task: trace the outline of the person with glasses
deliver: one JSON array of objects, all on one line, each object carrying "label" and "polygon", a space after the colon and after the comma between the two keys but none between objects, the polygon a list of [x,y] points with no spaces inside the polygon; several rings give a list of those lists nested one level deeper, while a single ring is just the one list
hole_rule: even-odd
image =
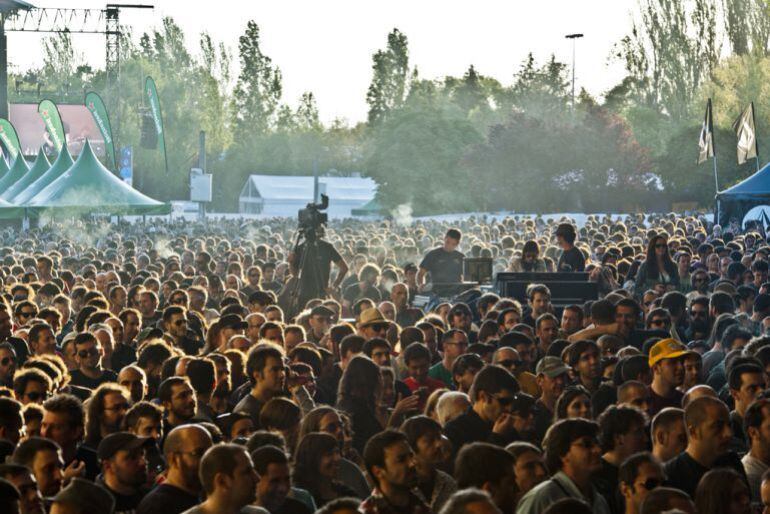
[{"label": "person with glasses", "polygon": [[171,341],[174,347],[181,349],[187,355],[196,355],[203,346],[203,341],[195,337],[195,333],[188,328],[187,310],[183,307],[178,305],[173,305],[168,307],[163,311],[162,320],[162,324],[165,338]]},{"label": "person with glasses", "polygon": [[25,406],[32,403],[40,405],[52,395],[53,387],[53,383],[51,378],[40,370],[33,368],[26,368],[15,373],[13,380],[13,389],[15,397]]},{"label": "person with glasses", "polygon": [[37,316],[38,310],[37,305],[28,300],[24,300],[15,304],[14,309],[14,330],[18,329],[26,325]]},{"label": "person with glasses", "polygon": [[697,268],[691,275],[692,290],[687,295],[688,299],[691,300],[696,297],[701,296],[709,296],[709,287],[711,282],[711,278],[707,270],[703,268]]},{"label": "person with glasses", "polygon": [[120,431],[126,414],[129,408],[129,393],[123,387],[113,383],[106,383],[101,385],[94,391],[87,404],[86,421],[86,433],[85,444],[93,449],[97,449],[100,443],[106,436]]},{"label": "person with glasses", "polygon": [[649,492],[661,486],[664,481],[664,477],[662,465],[654,456],[647,452],[641,452],[632,455],[625,459],[621,465],[618,472],[619,491],[623,498],[625,507],[624,514],[640,514],[641,505]]},{"label": "person with glasses", "polygon": [[386,338],[388,330],[392,322],[386,319],[378,309],[371,307],[361,311],[359,321],[357,325],[358,333],[366,340],[377,338]]},{"label": "person with glasses", "polygon": [[520,389],[517,381],[509,371],[499,366],[492,365],[484,368],[475,377],[469,393],[471,406],[465,413],[450,421],[444,427],[445,434],[453,444],[456,452],[466,444],[478,441],[489,442],[503,446],[515,440],[514,419],[512,413],[512,408]]},{"label": "person with glasses", "polygon": [[70,371],[70,384],[94,390],[100,385],[107,382],[117,382],[117,375],[114,371],[103,368],[102,364],[102,360],[104,356],[104,349],[94,335],[88,332],[84,332],[76,336],[74,340],[75,353],[75,359],[78,365],[78,369]]},{"label": "person with glasses", "polygon": [[431,378],[442,381],[447,388],[454,388],[452,371],[455,360],[461,355],[467,352],[468,344],[468,340],[467,336],[463,331],[456,329],[451,329],[444,333],[442,340],[442,345],[443,349],[441,361],[431,367],[428,374]]},{"label": "person with glasses", "polygon": [[[689,323],[685,333],[685,338],[687,341],[702,340],[708,339],[710,332],[709,307],[709,299],[705,296],[698,296],[691,301],[689,311]],[[770,301],[767,306],[770,307]]]},{"label": "person with glasses", "polygon": [[672,290],[680,287],[680,280],[677,266],[670,256],[667,237],[663,234],[659,234],[651,238],[647,248],[646,257],[639,267],[635,281],[635,290],[639,296],[645,291],[652,289],[662,285],[664,290]]},{"label": "person with glasses", "polygon": [[202,457],[213,444],[210,434],[202,426],[194,424],[173,428],[166,438],[163,447],[163,451],[167,464],[166,480],[149,492],[139,504],[136,510],[136,514],[178,514],[198,505],[202,488],[199,472]]},{"label": "person with glasses", "polygon": [[661,308],[657,308],[650,311],[646,321],[646,330],[657,330],[665,332],[669,332],[671,328],[671,317],[667,309]]},{"label": "person with glasses", "polygon": [[593,475],[601,469],[601,447],[599,441],[599,427],[595,422],[584,419],[564,419],[556,422],[549,430],[543,443],[547,468],[554,473],[551,478],[534,487],[519,502],[516,510],[517,514],[530,514],[542,512],[551,504],[563,498],[571,498],[581,500],[588,504],[594,514],[610,514],[610,509],[605,499],[596,489],[592,481]]}]

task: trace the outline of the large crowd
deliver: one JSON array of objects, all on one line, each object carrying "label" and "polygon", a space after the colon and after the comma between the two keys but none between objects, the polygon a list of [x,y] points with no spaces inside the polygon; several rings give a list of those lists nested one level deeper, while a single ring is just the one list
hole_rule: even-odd
[{"label": "large crowd", "polygon": [[[720,228],[701,217],[671,215],[584,218],[580,223],[531,217],[474,217],[452,221],[339,221],[319,230],[328,260],[319,297],[302,295],[295,220],[239,220],[53,223],[21,232],[7,227],[0,235],[0,513],[43,514],[354,514],[647,514],[669,512],[709,514],[770,512],[770,314],[769,243],[762,226]],[[585,303],[558,304],[545,282],[528,284],[525,298],[506,298],[487,285],[456,296],[442,294],[438,286],[459,278],[463,257],[490,258],[495,272],[585,273],[599,294]]]}]

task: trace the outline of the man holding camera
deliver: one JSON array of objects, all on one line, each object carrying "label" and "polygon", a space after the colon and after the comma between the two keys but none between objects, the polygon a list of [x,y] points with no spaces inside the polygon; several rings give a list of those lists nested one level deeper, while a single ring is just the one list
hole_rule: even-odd
[{"label": "man holding camera", "polygon": [[[340,285],[348,271],[348,267],[345,261],[333,245],[322,239],[323,233],[323,227],[319,225],[316,229],[304,228],[305,239],[288,257],[293,279],[287,284],[286,289],[296,295],[296,301],[292,301],[293,311],[292,315],[302,310],[307,302],[312,299],[338,295]],[[332,262],[339,269],[333,284],[329,285]],[[298,278],[300,285],[295,284]]]}]

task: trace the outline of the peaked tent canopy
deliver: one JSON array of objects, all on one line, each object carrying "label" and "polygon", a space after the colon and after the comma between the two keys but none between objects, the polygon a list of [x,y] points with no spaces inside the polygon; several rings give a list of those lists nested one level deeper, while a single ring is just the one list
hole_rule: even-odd
[{"label": "peaked tent canopy", "polygon": [[50,169],[51,165],[41,147],[39,151],[36,159],[29,171],[22,176],[19,180],[9,187],[0,195],[0,199],[13,203],[15,203],[13,198],[23,191],[31,184],[39,178]]},{"label": "peaked tent canopy", "polygon": [[25,189],[15,196],[12,200],[16,205],[24,205],[32,198],[43,189],[50,184],[65,172],[73,165],[74,161],[65,147],[63,147],[57,158],[48,170],[40,177],[32,183]]},{"label": "peaked tent canopy", "polygon": [[38,213],[47,210],[65,211],[72,213],[143,214],[168,214],[171,210],[170,204],[154,200],[130,187],[105,168],[94,155],[90,144],[87,140],[76,162],[63,174],[30,199],[27,205]]},{"label": "peaked tent canopy", "polygon": [[20,152],[19,154],[10,168],[9,172],[0,179],[0,193],[5,191],[22,177],[29,169],[22,154]]},{"label": "peaked tent canopy", "polygon": [[742,226],[745,215],[753,208],[759,205],[770,205],[770,162],[757,172],[732,187],[717,193],[716,198],[719,215],[718,223],[725,227],[733,220]]}]

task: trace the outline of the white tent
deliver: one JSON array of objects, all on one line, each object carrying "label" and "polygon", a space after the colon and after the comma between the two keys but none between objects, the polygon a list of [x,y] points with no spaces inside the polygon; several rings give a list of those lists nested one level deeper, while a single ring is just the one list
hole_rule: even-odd
[{"label": "white tent", "polygon": [[[239,212],[243,213],[282,217],[295,217],[298,211],[313,201],[313,176],[251,175],[242,189],[239,199]],[[330,204],[327,212],[330,218],[342,218],[351,217],[351,211],[361,207],[374,199],[376,192],[376,184],[371,178],[353,177],[325,177],[319,177],[319,194],[329,195]]]}]

